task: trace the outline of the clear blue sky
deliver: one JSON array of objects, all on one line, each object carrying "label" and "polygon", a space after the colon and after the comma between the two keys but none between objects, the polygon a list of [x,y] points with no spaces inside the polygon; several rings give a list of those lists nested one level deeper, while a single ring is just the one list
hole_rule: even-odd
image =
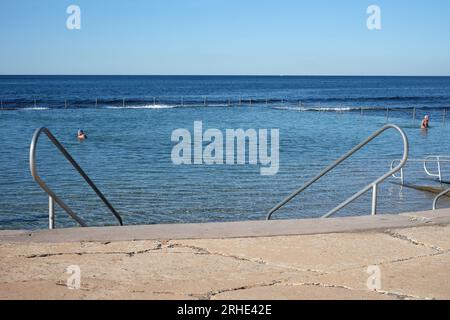
[{"label": "clear blue sky", "polygon": [[[0,74],[229,74],[338,75],[450,75],[450,1],[446,0],[340,0],[133,0],[129,1],[97,0],[1,0],[0,5]],[[366,8],[372,4],[380,5],[382,12],[382,31],[369,31],[366,27]],[[67,8],[71,3],[81,7],[81,30],[70,31],[66,28]]]}]

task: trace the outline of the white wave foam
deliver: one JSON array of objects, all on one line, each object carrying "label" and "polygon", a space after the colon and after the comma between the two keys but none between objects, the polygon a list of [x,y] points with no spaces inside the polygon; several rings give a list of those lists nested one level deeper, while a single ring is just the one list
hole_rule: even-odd
[{"label": "white wave foam", "polygon": [[21,108],[16,110],[20,110],[33,111],[46,110],[50,110],[50,108],[48,107],[29,107],[27,108]]},{"label": "white wave foam", "polygon": [[[208,104],[207,106],[210,107],[230,107],[230,105],[226,104]],[[197,106],[202,107],[206,105],[203,104],[201,104]]]},{"label": "white wave foam", "polygon": [[283,106],[279,107],[273,107],[273,109],[284,110],[303,111],[301,112],[314,111],[321,112],[319,111],[328,112],[345,112],[357,110],[361,110],[361,107],[296,107]]},{"label": "white wave foam", "polygon": [[167,109],[176,108],[176,106],[172,105],[168,105],[154,104],[156,105],[150,104],[152,105],[148,105],[132,106],[134,105],[128,106],[108,106],[105,108],[110,109]]}]

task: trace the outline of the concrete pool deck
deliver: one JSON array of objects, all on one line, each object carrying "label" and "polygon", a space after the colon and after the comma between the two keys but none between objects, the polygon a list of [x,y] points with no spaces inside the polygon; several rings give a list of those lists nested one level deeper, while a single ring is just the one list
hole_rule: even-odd
[{"label": "concrete pool deck", "polygon": [[[222,223],[59,229],[32,231],[0,231],[0,299],[243,299],[450,299],[450,208],[431,212],[324,219],[284,220]],[[71,291],[66,285],[69,274],[65,271],[72,265],[79,266],[81,273],[81,288]],[[378,266],[380,273],[380,286],[378,290],[370,290],[367,285],[369,266]]]}]

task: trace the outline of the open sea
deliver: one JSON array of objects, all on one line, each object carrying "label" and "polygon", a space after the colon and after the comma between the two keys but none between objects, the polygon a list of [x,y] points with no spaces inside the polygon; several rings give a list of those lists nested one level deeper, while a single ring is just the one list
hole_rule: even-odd
[{"label": "open sea", "polygon": [[[429,155],[450,155],[450,77],[391,77],[185,76],[0,76],[0,229],[35,229],[48,227],[48,196],[32,179],[29,168],[29,149],[32,136],[37,128],[45,126],[58,138],[122,216],[125,224],[210,222],[264,219],[268,210],[336,159],[386,123],[394,123],[405,129],[410,142],[410,158],[419,159]],[[174,165],[171,159],[172,148],[171,133],[180,127],[193,132],[194,121],[203,121],[203,129],[280,129],[280,154],[278,175],[262,176],[258,165]],[[391,161],[402,157],[402,142],[396,131],[388,131],[274,214],[275,219],[319,217],[390,169]],[[115,220],[94,193],[44,135],[40,138],[37,157],[39,173],[53,190],[90,225],[115,225]],[[391,178],[380,186],[379,213],[397,213],[431,209],[435,194],[398,185],[398,180]],[[450,163],[442,163],[443,184],[426,175],[420,163],[410,162],[404,170],[407,184],[440,188],[450,187]],[[370,192],[337,214],[341,216],[370,214]],[[62,209],[56,208],[56,227],[77,226]],[[420,130],[420,121],[426,113],[431,117],[431,128],[427,131]],[[75,137],[78,129],[83,129],[89,138],[81,143]],[[450,202],[444,198],[440,206],[450,206]]]}]

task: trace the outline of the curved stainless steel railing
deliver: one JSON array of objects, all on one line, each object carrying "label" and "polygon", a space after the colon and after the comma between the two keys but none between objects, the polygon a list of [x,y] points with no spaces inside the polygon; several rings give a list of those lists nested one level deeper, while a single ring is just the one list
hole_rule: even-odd
[{"label": "curved stainless steel railing", "polygon": [[278,204],[268,212],[266,219],[270,221],[272,214],[278,210],[287,203],[340,164],[378,136],[385,131],[389,129],[394,129],[399,132],[403,140],[403,156],[398,166],[392,169],[352,196],[327,213],[321,218],[327,218],[329,217],[361,196],[371,189],[373,190],[372,197],[372,205],[371,209],[372,215],[376,215],[377,205],[377,201],[378,185],[392,175],[399,171],[403,167],[406,162],[408,157],[409,145],[407,137],[403,129],[393,124],[387,124],[352,149],[325,169],[316,176],[310,180],[303,186],[294,192]]},{"label": "curved stainless steel railing", "polygon": [[81,168],[63,146],[47,128],[41,127],[34,132],[30,148],[30,168],[31,174],[34,179],[39,185],[49,196],[49,228],[54,229],[54,201],[62,208],[76,221],[83,227],[87,226],[83,219],[82,219],[53,192],[40,177],[37,172],[36,165],[36,151],[38,140],[42,132],[45,133],[50,140],[79,173],[108,208],[113,214],[118,221],[120,225],[124,225],[121,217],[110,203],[94,183]]},{"label": "curved stainless steel railing", "polygon": [[448,189],[447,189],[442,192],[436,196],[433,202],[433,210],[436,210],[437,208],[437,203],[439,200],[441,198],[450,192],[450,188]]}]

